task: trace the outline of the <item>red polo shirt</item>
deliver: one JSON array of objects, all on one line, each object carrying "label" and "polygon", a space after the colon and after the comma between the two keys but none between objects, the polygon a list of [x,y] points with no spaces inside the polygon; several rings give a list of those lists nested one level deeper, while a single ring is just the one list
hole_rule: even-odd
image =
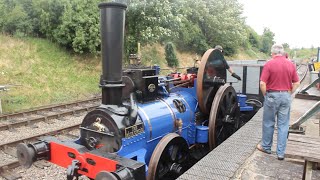
[{"label": "red polo shirt", "polygon": [[296,66],[295,68],[294,64],[289,61],[283,56],[275,56],[274,58],[270,60],[264,65],[260,80],[266,83],[267,92],[269,90],[291,90],[292,88],[292,83],[298,82],[299,78],[296,71]]}]

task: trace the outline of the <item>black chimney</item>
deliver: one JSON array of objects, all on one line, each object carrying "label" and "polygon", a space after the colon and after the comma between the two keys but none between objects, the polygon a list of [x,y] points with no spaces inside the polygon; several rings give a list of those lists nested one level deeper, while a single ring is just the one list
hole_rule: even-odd
[{"label": "black chimney", "polygon": [[103,66],[101,79],[100,84],[102,91],[102,104],[109,105],[122,105],[122,89],[124,85],[122,82],[122,65],[123,49],[124,33],[125,15],[125,11],[127,7],[125,4],[110,2],[112,3],[103,3],[99,4],[101,15],[100,21],[101,25],[101,42],[102,62]]}]

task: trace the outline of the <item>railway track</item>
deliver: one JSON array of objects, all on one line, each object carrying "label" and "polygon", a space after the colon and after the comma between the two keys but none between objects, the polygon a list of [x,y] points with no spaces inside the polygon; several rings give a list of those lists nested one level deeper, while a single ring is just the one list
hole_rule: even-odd
[{"label": "railway track", "polygon": [[[19,167],[19,163],[16,157],[16,150],[15,148],[18,143],[25,142],[35,142],[41,137],[49,135],[60,136],[64,136],[73,139],[77,137],[69,132],[77,129],[76,133],[86,112],[97,107],[101,101],[101,97],[95,97],[90,99],[63,104],[48,106],[16,113],[8,114],[0,116],[0,159],[2,160],[0,163],[0,177],[11,180],[18,179],[22,177],[12,172],[9,170]],[[44,166],[42,161],[38,166],[42,167]],[[42,132],[35,132],[39,130]]]},{"label": "railway track", "polygon": [[309,68],[308,70],[308,65],[306,64],[300,64],[297,68],[297,73],[299,77],[300,81],[300,85],[296,91],[290,96],[295,97],[296,94],[303,88],[305,84],[307,84],[306,80],[305,82],[306,77],[308,74]]},{"label": "railway track", "polygon": [[306,64],[300,64],[297,68],[297,72],[301,83],[302,82],[303,82],[306,76],[307,76],[308,70],[308,65]]},{"label": "railway track", "polygon": [[77,101],[69,103],[53,105],[52,106],[40,107],[36,109],[19,112],[10,114],[0,115],[0,131],[7,130],[12,130],[19,127],[28,125],[32,125],[39,122],[44,121],[49,121],[52,119],[63,119],[63,117],[70,115],[76,115],[82,112],[87,111],[94,108],[98,106],[101,101],[101,97],[95,97],[87,100]]}]

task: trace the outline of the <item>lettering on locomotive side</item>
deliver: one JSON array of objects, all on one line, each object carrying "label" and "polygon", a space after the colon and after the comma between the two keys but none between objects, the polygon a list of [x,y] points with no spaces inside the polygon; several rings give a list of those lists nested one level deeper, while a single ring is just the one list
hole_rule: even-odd
[{"label": "lettering on locomotive side", "polygon": [[138,124],[125,128],[125,138],[128,138],[139,134],[144,132],[144,128],[143,123],[139,123],[141,124]]}]

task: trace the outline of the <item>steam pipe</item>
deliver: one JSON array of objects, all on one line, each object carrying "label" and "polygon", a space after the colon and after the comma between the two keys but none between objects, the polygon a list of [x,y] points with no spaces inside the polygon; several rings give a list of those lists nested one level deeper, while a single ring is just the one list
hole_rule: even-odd
[{"label": "steam pipe", "polygon": [[122,82],[122,66],[124,34],[125,15],[126,5],[119,3],[112,2],[110,3],[103,3],[99,4],[101,16],[100,27],[101,25],[101,41],[102,63],[103,67],[102,70],[102,74],[100,82],[100,86],[102,89],[102,104],[109,105],[122,105],[122,89],[124,85]]}]

